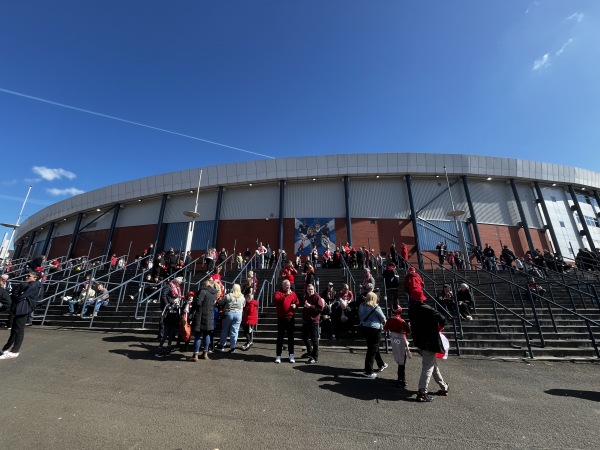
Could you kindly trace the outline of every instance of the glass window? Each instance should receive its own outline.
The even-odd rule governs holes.
[[[576,197],[579,202],[583,203],[587,203],[585,195],[580,194],[576,194]]]
[[[555,196],[550,196],[552,202],[557,202],[557,200]]]
[[[597,208],[598,207],[598,203],[596,199],[594,198],[589,199],[591,200],[591,204],[595,207]]]
[[[563,221],[559,221],[560,227],[565,227],[565,223]]]
[[[586,224],[592,226],[598,226],[595,218],[590,216],[584,216]]]

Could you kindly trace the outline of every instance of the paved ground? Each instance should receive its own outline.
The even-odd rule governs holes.
[[[0,448],[88,449],[294,449],[298,448],[331,449],[398,448],[403,445],[415,449],[597,448],[600,417],[599,365],[592,363],[507,362],[453,357],[443,363],[442,372],[451,386],[451,395],[425,405],[414,402],[420,357],[411,359],[407,368],[409,391],[405,393],[394,388],[395,369],[383,372],[378,380],[360,378],[364,355],[332,350],[323,351],[320,365],[273,363],[273,347],[262,346],[234,355],[216,355],[211,361],[187,362],[178,353],[164,359],[153,358],[153,343],[147,335],[68,331],[28,328],[20,358],[0,362]],[[7,339],[7,329],[1,329],[0,340]],[[391,354],[383,356],[393,369]]]

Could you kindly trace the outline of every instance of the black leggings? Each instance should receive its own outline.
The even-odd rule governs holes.
[[[15,315],[13,319],[10,336],[9,339],[3,348],[3,351],[11,351],[14,353],[18,353],[22,344],[24,337],[25,325],[27,321],[28,314],[23,315]]]

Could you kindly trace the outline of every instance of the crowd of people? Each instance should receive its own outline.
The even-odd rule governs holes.
[[[298,359],[312,365],[319,362],[319,344],[321,340],[354,339],[358,334],[366,341],[366,349],[363,376],[372,379],[389,367],[378,350],[385,332],[389,333],[394,361],[397,366],[397,386],[406,387],[406,364],[411,355],[408,343],[409,336],[422,355],[422,367],[418,387],[417,402],[429,402],[428,386],[432,375],[439,388],[438,394],[448,395],[449,387],[439,371],[438,360],[448,353],[442,334],[447,318],[445,313],[473,321],[474,301],[470,287],[464,282],[455,294],[449,284],[444,285],[435,298],[444,308],[441,313],[427,304],[423,280],[409,262],[408,246],[401,242],[398,250],[393,243],[385,265],[381,256],[363,246],[354,248],[347,244],[330,253],[326,248],[322,255],[310,253],[304,260],[297,254],[295,260],[285,260],[285,250],[275,251],[258,243],[255,254],[255,268],[272,268],[277,258],[282,258],[281,287],[273,296],[278,324],[274,363],[282,363],[283,349],[287,347],[288,361],[293,364]],[[142,296],[156,303],[160,300],[161,316],[157,347],[154,353],[158,359],[169,355],[176,347],[185,352],[193,349],[189,361],[207,360],[212,352],[236,353],[240,331],[246,339],[240,350],[246,351],[251,347],[258,322],[258,303],[255,297],[258,287],[256,276],[249,270],[247,280],[235,284],[227,291],[221,276],[229,257],[226,249],[209,249],[204,256],[204,267],[209,274],[197,291],[182,292],[184,278],[170,276],[192,261],[191,253],[176,252],[173,248],[154,255],[151,246],[140,259],[145,261],[147,271]],[[1,360],[18,356],[28,318],[43,294],[41,279],[47,270],[62,268],[56,259],[48,263],[42,258],[30,262],[26,282],[11,286],[5,276],[0,283],[0,310],[11,309],[11,336],[2,350]],[[498,255],[488,243],[483,250],[476,248],[471,256],[489,271],[505,270],[522,271],[528,275],[529,289],[539,295],[545,294],[543,288],[536,283],[535,277],[543,278],[547,270],[568,271],[562,258],[547,251],[528,253],[519,258],[505,245]],[[62,298],[68,302],[68,315],[93,317],[110,302],[106,286],[88,277],[69,294]],[[331,281],[318,294],[316,268],[342,267],[342,260],[351,268],[364,269],[364,275],[354,292],[344,283],[337,289]],[[437,249],[440,264],[459,269],[464,267],[465,260],[460,252],[448,252],[444,242],[440,242]],[[372,269],[381,270],[384,291],[393,306],[389,318],[378,304],[380,290],[372,273]],[[597,257],[583,248],[578,256],[578,264],[582,270],[598,270]],[[299,310],[301,336],[306,350],[301,356],[295,355],[296,314]],[[247,249],[244,258],[240,252],[229,262],[241,269],[253,254]],[[401,317],[402,289],[408,296],[408,314],[410,325]],[[122,268],[114,254],[110,261],[110,270]],[[303,280],[301,296],[296,292],[299,277]],[[397,269],[405,271],[403,281]],[[84,267],[86,260],[75,262]]]

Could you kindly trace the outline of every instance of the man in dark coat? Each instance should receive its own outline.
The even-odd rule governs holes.
[[[445,383],[438,368],[436,354],[445,352],[440,337],[440,331],[445,324],[445,319],[441,314],[431,307],[425,304],[421,301],[412,301],[409,307],[409,315],[413,341],[414,345],[421,350],[422,362],[422,368],[416,401],[421,402],[432,402],[432,397],[427,394],[427,388],[432,374],[436,382],[440,387],[439,395],[448,395],[449,384]]]
[[[0,360],[5,359],[10,359],[18,357],[23,340],[25,327],[28,315],[34,310],[38,303],[43,297],[43,287],[39,280],[40,274],[34,271],[30,271],[25,278],[25,282],[13,291],[13,299],[11,307],[11,312],[14,317],[12,324],[11,333],[9,338],[2,350],[2,355],[0,355]]]
[[[190,313],[193,318],[192,325],[192,330],[194,334],[194,351],[191,361],[197,361],[202,348],[201,359],[209,359],[208,352],[215,325],[214,307],[217,299],[217,291],[214,286],[214,280],[209,278],[205,280],[202,288],[195,299]]]

